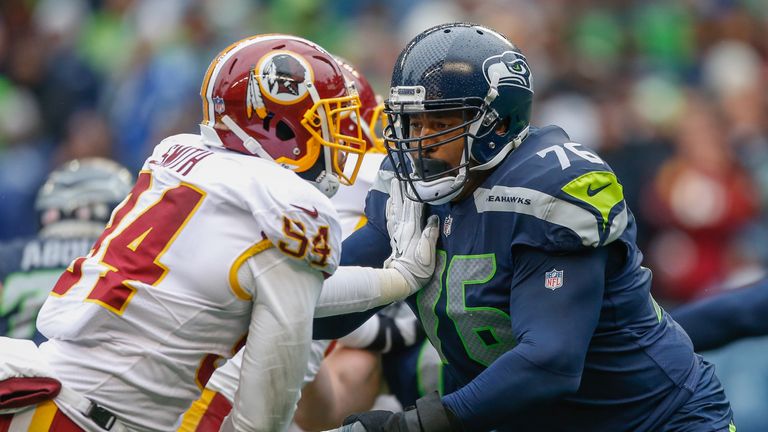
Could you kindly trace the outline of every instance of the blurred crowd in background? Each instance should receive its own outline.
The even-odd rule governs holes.
[[[107,156],[136,170],[159,139],[176,132],[196,132],[200,117],[199,84],[212,56],[233,41],[255,33],[282,32],[305,36],[359,66],[380,93],[387,95],[389,74],[398,52],[411,37],[432,24],[457,20],[474,21],[498,29],[521,48],[532,64],[536,93],[535,124],[561,124],[575,141],[596,149],[616,170],[639,224],[641,244],[649,266],[655,270],[656,295],[669,304],[688,301],[708,290],[753,279],[768,261],[768,230],[764,216],[768,187],[768,3],[758,0],[621,1],[579,0],[443,0],[342,0],[338,1],[300,0],[4,0],[0,9],[0,239],[34,233],[37,228],[31,202],[45,175],[58,164],[74,157]]]
[[[210,58],[233,41],[257,33],[278,32],[302,35],[359,66],[380,93],[386,96],[391,67],[406,41],[425,28],[446,21],[472,21],[498,29],[521,48],[532,65],[535,91],[534,125],[561,124],[575,141],[597,150],[612,166],[623,183],[626,197],[638,220],[640,244],[655,275],[655,295],[667,305],[678,304],[758,277],[768,261],[768,225],[764,215],[768,198],[768,18],[768,2],[758,0],[618,1],[596,0],[337,0],[3,0],[0,4],[0,240],[36,232],[33,202],[35,193],[48,172],[66,159],[105,155],[136,171],[157,141],[172,133],[195,132],[201,117],[199,87]]]
[[[596,149],[616,170],[639,224],[639,236],[648,264],[655,272],[656,295],[668,305],[688,301],[720,287],[753,279],[768,261],[768,227],[765,214],[768,190],[768,4],[761,0],[615,1],[587,0],[439,0],[280,0],[3,0],[0,5],[0,240],[37,231],[32,204],[36,190],[51,169],[65,160],[86,156],[107,156],[136,171],[159,139],[176,132],[196,132],[200,117],[199,86],[210,58],[233,41],[255,33],[280,32],[305,36],[358,66],[382,95],[387,93],[389,75],[397,54],[411,37],[432,24],[456,20],[473,21],[495,28],[521,47],[533,68],[536,93],[534,123],[562,125],[575,141]]]
[[[37,232],[33,198],[48,172],[65,160],[88,156],[107,156],[136,171],[157,141],[176,132],[196,133],[201,116],[199,88],[205,69],[214,55],[235,40],[257,33],[278,32],[305,36],[358,66],[381,94],[387,95],[389,75],[397,55],[409,39],[428,26],[449,21],[472,21],[498,29],[521,48],[531,63],[535,88],[534,125],[560,124],[575,141],[593,148],[609,162],[622,181],[626,198],[638,221],[639,242],[654,273],[654,296],[669,307],[753,280],[763,274],[768,260],[768,5],[765,0],[655,0],[619,1],[597,0],[336,0],[1,0],[0,5],[0,241]],[[761,375],[746,374],[743,387],[727,389],[733,403],[758,404],[756,413],[763,413],[768,396],[768,362],[764,354],[741,370],[753,370],[762,363]]]

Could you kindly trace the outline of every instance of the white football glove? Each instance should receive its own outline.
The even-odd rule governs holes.
[[[409,295],[414,293],[429,281],[432,277],[436,261],[436,243],[439,233],[439,218],[435,215],[430,216],[423,230],[421,224],[424,207],[423,203],[413,201],[405,197],[401,190],[400,182],[394,178],[391,183],[390,192],[386,210],[387,225],[392,253],[384,263],[384,267],[398,270],[406,280],[410,290]]]

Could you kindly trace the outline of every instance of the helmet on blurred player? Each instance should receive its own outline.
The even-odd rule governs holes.
[[[386,123],[386,117],[382,115],[384,105],[380,96],[378,96],[364,75],[345,59],[338,56],[334,56],[342,67],[342,71],[347,82],[358,95],[361,103],[360,112],[362,119],[361,123],[363,136],[367,143],[366,150],[381,153],[386,153],[383,141],[381,137]],[[343,127],[351,134],[355,133],[354,129],[357,128],[357,123],[349,119],[342,123]]]
[[[298,37],[278,34],[251,36],[225,48],[210,64],[201,87],[203,110],[202,133],[212,142],[219,142],[222,146],[235,151],[275,161],[316,185],[326,195],[333,196],[340,183],[353,184],[366,145],[359,128],[350,135],[341,129],[341,120],[353,113],[359,118],[359,97],[349,93],[340,67],[330,54],[314,43]],[[360,155],[354,164],[345,164],[349,154]]]
[[[109,159],[96,158],[70,160],[52,172],[38,192],[35,204],[42,236],[68,237],[85,236],[96,236],[101,233],[109,219],[112,211],[128,194],[133,186],[133,177],[126,168]]]
[[[452,23],[437,26],[422,32],[409,42],[397,59],[393,72],[389,98],[386,102],[385,112],[389,115],[389,125],[385,131],[385,142],[395,165],[398,178],[411,186],[407,190],[411,199],[438,204],[447,202],[460,194],[468,179],[469,172],[488,170],[498,165],[508,153],[517,147],[528,134],[533,92],[531,71],[525,58],[518,48],[500,34],[485,27],[468,23]],[[460,125],[422,137],[410,137],[409,122],[413,114],[455,113],[463,120]],[[454,142],[458,138],[464,141],[463,156],[458,166],[451,166],[443,161],[427,157],[423,150]]]

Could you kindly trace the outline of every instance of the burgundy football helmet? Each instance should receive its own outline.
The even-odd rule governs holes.
[[[342,122],[355,121],[360,118],[360,99],[357,94],[351,94],[345,81],[341,67],[328,52],[310,41],[294,36],[279,34],[269,34],[250,37],[232,44],[215,57],[205,75],[201,89],[203,108],[202,128],[212,128],[222,145],[231,150],[268,159],[296,172],[303,178],[313,183],[329,197],[338,189],[339,183],[352,184],[356,177],[366,146],[361,127],[351,131],[342,127]],[[357,155],[355,164],[345,164],[348,155]]]
[[[358,95],[361,103],[360,113],[362,117],[361,123],[363,136],[367,143],[367,151],[382,153],[386,153],[382,136],[383,131],[386,124],[386,116],[381,115],[384,108],[383,99],[374,90],[364,75],[345,59],[338,56],[334,56],[342,67],[342,71],[347,82]],[[357,125],[353,118],[345,121],[341,124],[349,133],[354,135]]]

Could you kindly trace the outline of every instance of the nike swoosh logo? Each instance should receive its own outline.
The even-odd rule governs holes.
[[[292,206],[301,210],[308,215],[313,218],[318,218],[319,214],[319,213],[315,207],[312,208],[312,210],[296,205],[291,204],[291,206]]]
[[[586,192],[588,196],[592,197],[599,193],[601,191],[610,186],[613,183],[608,183],[601,186],[596,189],[592,189],[592,185],[589,185]]]

